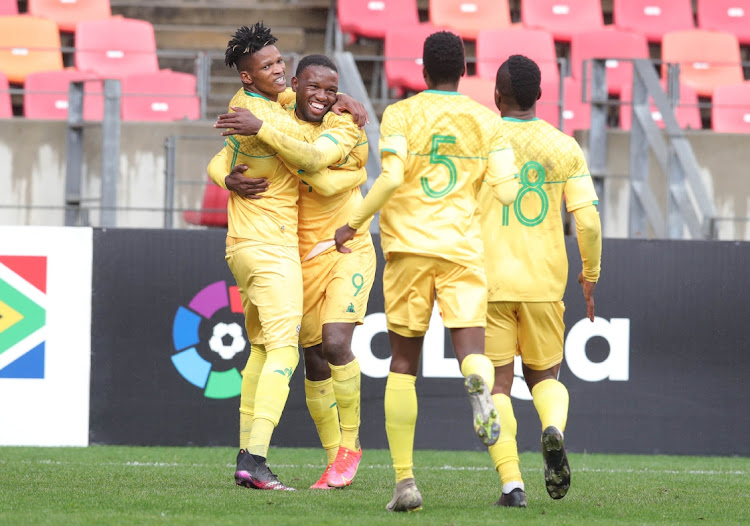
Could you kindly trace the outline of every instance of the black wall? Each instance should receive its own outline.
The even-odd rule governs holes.
[[[585,305],[576,278],[581,266],[575,239],[568,239],[570,277],[566,300],[566,358],[560,375],[572,398],[565,442],[570,451],[587,452],[750,455],[750,442],[741,438],[750,434],[750,389],[744,378],[750,368],[748,285],[750,281],[750,243],[663,241],[604,240],[602,279],[596,289],[596,315],[620,328],[611,338],[592,337],[585,346],[585,354],[573,352],[573,340],[585,342],[594,325],[584,322],[577,337],[570,339],[570,328],[585,317]],[[134,230],[95,230],[92,323],[91,443],[147,445],[237,445],[239,397],[220,399],[204,397],[204,390],[184,380],[173,364],[173,325],[178,307],[187,305],[200,289],[218,281],[235,284],[224,260],[223,231]],[[469,408],[459,378],[418,378],[419,406],[416,448],[482,449],[471,430]],[[287,446],[320,446],[304,400],[302,364],[293,376],[291,394],[272,444]],[[385,378],[362,377],[362,441],[365,448],[387,448],[382,405]],[[220,360],[205,344],[216,321],[242,323],[242,316],[226,308],[200,323],[198,354],[214,362],[214,370],[241,369],[249,351],[249,345],[232,360]],[[518,441],[520,450],[538,450],[539,421],[531,401],[513,399],[519,426]],[[367,313],[383,312],[382,255]],[[372,354],[383,359],[389,355],[386,334],[378,334],[371,342]],[[607,377],[597,381],[582,380],[604,361]],[[446,332],[446,358],[453,354]],[[617,350],[617,359],[610,355],[610,346]]]

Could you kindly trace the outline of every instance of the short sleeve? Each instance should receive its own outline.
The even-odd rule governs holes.
[[[567,211],[572,212],[586,206],[598,204],[598,199],[588,167],[583,153],[578,143],[572,138],[569,143],[570,147],[566,155],[568,156],[568,177],[565,184],[564,191]]]
[[[402,109],[395,105],[387,107],[382,118],[380,130],[381,134],[379,145],[379,149],[381,156],[385,153],[392,153],[396,155],[406,164],[408,153],[408,149],[406,135],[406,121]]]
[[[503,132],[501,119],[498,117],[492,129],[492,135],[489,146],[488,161],[487,170],[484,181],[492,187],[512,179],[519,173],[515,162],[515,156],[511,144]]]

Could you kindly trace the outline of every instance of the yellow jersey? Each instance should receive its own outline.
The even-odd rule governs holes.
[[[330,196],[321,195],[309,184],[305,181],[306,176],[304,170],[299,170],[299,218],[298,231],[300,256],[303,262],[320,243],[329,241],[328,245],[317,254],[334,248],[333,240],[336,229],[347,221],[352,212],[363,199],[359,186],[366,181],[367,175],[365,167],[368,159],[368,142],[364,129],[360,129],[348,113],[340,116],[332,112],[327,113],[321,123],[312,123],[301,120],[296,115],[293,107],[288,110],[299,125],[306,142],[313,143],[320,137],[324,137],[338,145],[344,157],[337,160],[331,167],[311,176],[336,178],[341,172],[347,171],[360,174],[355,186]],[[369,221],[360,229],[360,233],[368,233]]]
[[[255,136],[227,136],[224,148],[210,163],[208,169],[209,176],[218,185],[226,188],[224,179],[236,164],[245,164],[249,167],[245,176],[255,178],[267,178],[271,184],[261,200],[248,200],[231,191],[228,206],[228,235],[235,238],[248,239],[276,245],[297,246],[297,228],[299,181],[279,159],[275,150]],[[258,94],[240,88],[231,101],[229,105],[249,109],[260,119],[268,122],[287,135],[303,141],[303,137],[297,124],[278,102],[273,102]]]
[[[516,176],[517,172],[510,143],[504,136],[501,118],[486,107],[457,92],[427,90],[389,106],[383,115],[379,148],[383,156],[395,154],[404,162],[403,181],[382,207],[380,217],[381,240],[386,259],[391,252],[406,252],[443,258],[470,268],[482,268],[483,252],[478,218],[476,212],[478,191],[484,179],[493,187]]]
[[[510,206],[503,206],[494,200],[490,188],[482,188],[479,196],[488,288],[488,301],[521,301],[534,302],[562,300],[568,277],[568,267],[561,211],[563,196],[568,212],[599,203],[582,150],[576,141],[542,119],[523,120],[503,118],[504,134],[511,142],[520,171],[520,187],[515,202]]]

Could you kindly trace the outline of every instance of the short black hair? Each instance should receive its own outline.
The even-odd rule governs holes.
[[[464,46],[461,37],[451,32],[441,31],[431,34],[425,41],[423,51],[423,65],[431,80],[436,83],[447,82],[458,82],[465,69],[465,63]]]
[[[499,67],[496,78],[496,87],[502,96],[509,98],[515,101],[520,110],[525,111],[532,107],[538,99],[541,81],[541,74],[538,65],[531,59],[522,55],[512,55]]]
[[[225,64],[230,67],[236,66],[239,70],[239,63],[247,56],[249,56],[266,46],[275,44],[278,40],[271,32],[271,29],[265,26],[262,21],[255,23],[252,27],[243,26],[238,29],[228,43],[225,55]]]
[[[298,77],[306,68],[313,66],[321,66],[326,67],[337,73],[339,72],[335,64],[330,58],[325,55],[319,54],[312,54],[304,57],[300,60],[297,66],[295,75]]]

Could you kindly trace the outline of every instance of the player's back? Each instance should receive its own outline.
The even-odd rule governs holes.
[[[482,248],[479,226],[476,215],[476,195],[485,174],[489,154],[502,138],[500,118],[488,109],[465,96],[455,92],[428,90],[386,108],[381,127],[381,152],[392,152],[402,157],[405,169],[404,181],[382,208],[380,222],[384,252],[408,252],[437,256],[471,267],[482,266]]]
[[[297,243],[297,214],[298,180],[284,165],[278,158],[276,152],[255,136],[245,136],[237,135],[227,137],[226,145],[228,152],[226,163],[227,174],[236,164],[245,164],[249,167],[244,175],[255,178],[267,178],[270,184],[268,191],[263,194],[263,199],[248,200],[231,193],[228,209],[229,213],[229,234],[235,237],[260,240],[275,244],[293,245]],[[240,89],[231,100],[230,106],[246,108],[253,112],[259,119],[272,123],[275,128],[301,141],[303,137],[297,125],[280,105],[252,92]]]
[[[483,188],[480,197],[482,231],[486,254],[489,301],[558,301],[562,298],[567,280],[567,259],[561,211],[564,195],[569,210],[596,202],[596,198],[581,148],[575,140],[541,119],[523,120],[503,118],[504,134],[511,143],[520,172],[519,177],[520,189],[512,206],[502,206],[493,200],[492,193]]]

